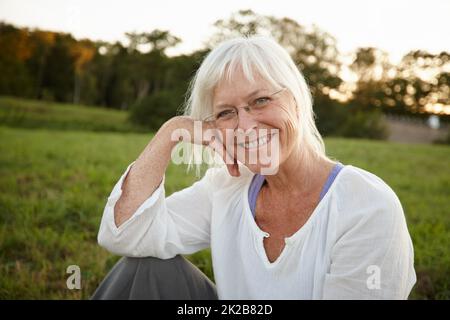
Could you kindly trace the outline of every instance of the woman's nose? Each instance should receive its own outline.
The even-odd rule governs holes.
[[[237,115],[237,119],[238,123],[237,124],[237,128],[239,128],[245,131],[250,130],[248,129],[256,128],[258,123],[253,115],[243,108],[241,108],[238,113]]]

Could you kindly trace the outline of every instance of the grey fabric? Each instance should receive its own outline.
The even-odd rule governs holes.
[[[170,259],[161,259],[153,257],[134,258],[126,257],[121,258],[108,274],[99,286],[91,298],[93,300],[207,300],[218,300],[215,286],[213,282],[188,260],[180,255]]]

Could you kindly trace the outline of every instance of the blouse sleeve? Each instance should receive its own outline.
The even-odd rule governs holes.
[[[336,240],[331,251],[331,262],[329,271],[326,275],[323,295],[324,299],[407,299],[416,281],[416,275],[414,269],[414,256],[412,242],[407,227],[401,203],[393,191],[378,178],[371,182],[373,188],[356,184],[351,186],[359,191],[353,194],[351,188],[346,190],[356,196],[352,196],[351,205],[342,205],[337,229]]]
[[[197,181],[191,186],[172,194],[166,198],[164,186],[165,180],[165,175],[160,184],[152,194],[133,214],[130,218],[117,228],[114,219],[114,207],[121,195],[123,182],[134,162],[128,167],[114,187],[105,206],[98,234],[98,243],[107,250],[118,255],[136,257],[152,256],[163,259],[171,258],[178,254],[191,254],[210,246],[211,196],[211,175],[214,169],[209,169],[201,180]]]

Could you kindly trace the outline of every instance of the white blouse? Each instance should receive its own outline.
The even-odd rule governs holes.
[[[252,215],[248,199],[248,189],[254,174],[244,166],[240,166],[241,176],[236,178],[229,175],[225,167],[208,169],[204,177],[191,186],[166,197],[164,188],[165,176],[158,187],[127,221],[117,228],[114,221],[114,207],[121,194],[123,181],[134,162],[128,167],[113,189],[106,203],[98,235],[98,243],[111,252],[119,255],[137,257],[150,256],[167,259],[179,254],[190,254],[210,247],[215,280],[219,299],[407,299],[416,279],[413,248],[400,201],[390,187],[376,175],[351,165],[344,166],[306,223],[292,236],[285,238],[285,246],[280,256],[272,263],[268,260],[262,240],[270,234],[259,228]]]

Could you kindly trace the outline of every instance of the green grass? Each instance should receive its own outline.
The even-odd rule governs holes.
[[[112,266],[117,259],[96,245],[96,236],[102,211],[112,187],[124,169],[140,152],[151,138],[150,134],[123,134],[70,131],[15,129],[0,126],[0,298],[87,298],[108,269]],[[186,174],[182,167],[171,166],[167,173],[167,193],[186,187],[195,180],[195,176]],[[81,292],[71,292],[65,288],[65,268],[71,264],[79,265],[83,274],[83,288]]]
[[[81,126],[68,130],[58,130],[57,125],[47,129],[16,128],[21,124],[0,126],[0,299],[87,299],[118,258],[98,246],[96,240],[97,231],[107,196],[127,165],[136,158],[153,136],[145,133],[98,132],[97,128],[101,127],[89,112],[112,112],[103,110],[92,109],[80,111],[80,122],[92,123],[86,126],[91,131],[83,131]],[[418,281],[410,298],[417,299],[450,299],[450,196],[450,147],[440,145],[409,145],[361,140],[326,138],[328,154],[346,164],[350,164],[363,168],[380,176],[394,189],[402,202],[415,249],[415,265]],[[166,174],[166,195],[190,185],[197,178],[185,172],[185,167],[170,165]],[[67,290],[66,285],[66,267],[72,264],[80,265],[82,275],[82,290]],[[188,257],[213,280],[209,249]],[[110,118],[119,117],[114,126],[120,129],[125,117],[120,112]],[[52,121],[43,117],[40,126],[51,125]],[[68,121],[60,114],[59,126]],[[77,106],[69,106],[75,115]],[[59,110],[50,112],[51,116],[59,114]],[[0,105],[6,99],[0,98]]]
[[[144,132],[148,130],[128,121],[128,113],[124,111],[97,107],[45,102],[41,101],[16,98],[4,96],[0,98],[0,123],[5,126],[27,128],[42,128],[62,130],[75,130],[125,132]]]

